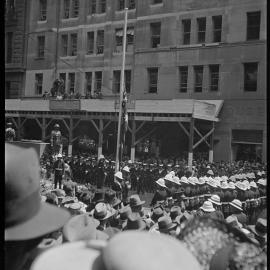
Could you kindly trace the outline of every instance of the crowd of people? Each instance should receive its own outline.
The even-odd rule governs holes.
[[[56,160],[43,158],[39,161],[37,156],[31,149],[27,150],[7,144],[5,176],[6,184],[6,220],[5,224],[6,258],[6,269],[30,269],[34,270],[45,269],[126,269],[191,269],[266,269],[267,231],[266,201],[267,169],[265,165],[250,162],[220,163],[210,163],[206,161],[194,161],[191,171],[185,161],[174,163],[170,160],[155,162],[150,161],[134,162],[128,160],[121,163],[120,170],[115,173],[115,162],[107,159],[102,155],[97,158],[86,156],[78,156],[68,157],[58,154]],[[149,206],[142,198],[145,191],[152,196]],[[18,249],[15,257],[13,252],[14,248]]]

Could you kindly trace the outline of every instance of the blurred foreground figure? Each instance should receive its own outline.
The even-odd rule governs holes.
[[[8,122],[7,124],[7,128],[5,130],[5,140],[8,141],[13,141],[15,138],[15,131],[12,127],[12,123]]]
[[[27,265],[33,256],[35,249],[42,240],[44,236],[61,228],[66,222],[70,216],[67,211],[46,203],[41,202],[40,189],[39,160],[38,156],[35,150],[22,148],[8,144],[5,147],[5,269],[12,270],[29,269]]]

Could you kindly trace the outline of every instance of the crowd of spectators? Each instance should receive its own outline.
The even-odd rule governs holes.
[[[54,169],[49,173],[45,169],[46,160],[41,160],[41,178],[39,160],[34,150],[27,150],[11,145],[6,145],[5,157],[6,161],[5,171],[6,201],[5,231],[6,269],[30,269],[34,270],[45,269],[93,269],[100,270],[117,269],[121,270],[142,269],[154,270],[165,269],[266,269],[267,222],[266,213],[266,196],[267,174],[266,166],[262,164],[243,162],[228,163],[222,162],[211,164],[205,161],[195,161],[191,172],[185,164],[173,164],[168,161],[156,164],[137,161],[133,163],[127,160],[121,164],[120,171],[114,172],[115,163],[102,156],[95,158],[75,156],[69,161],[77,161],[73,165],[68,163],[69,159],[64,156],[63,182],[54,184]],[[136,176],[136,166],[141,167],[143,171],[151,168],[151,164],[159,173],[154,180],[154,193],[149,207],[141,197],[141,192],[130,195],[131,190],[138,190],[131,179],[134,172]],[[84,175],[76,174],[74,168],[88,162],[96,166],[97,174],[86,179]],[[113,177],[111,182],[106,182],[106,174],[110,163]],[[253,223],[248,217],[250,207],[257,213]],[[226,213],[223,203],[230,208]],[[77,177],[81,177],[79,182]]]

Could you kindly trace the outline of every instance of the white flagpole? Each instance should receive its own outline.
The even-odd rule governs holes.
[[[120,88],[120,96],[119,109],[118,128],[117,138],[116,157],[116,163],[115,172],[119,171],[120,166],[119,161],[120,140],[121,125],[122,119],[122,103],[123,99],[124,83],[124,75],[125,65],[126,47],[126,40],[127,24],[127,20],[128,8],[125,8],[125,17],[124,24],[123,43],[123,49],[122,56],[123,54],[122,61],[121,77]]]

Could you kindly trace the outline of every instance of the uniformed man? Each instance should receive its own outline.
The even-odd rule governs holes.
[[[59,188],[62,189],[62,180],[64,176],[65,167],[64,162],[62,159],[62,154],[58,154],[57,156],[57,160],[55,162],[53,167],[54,169],[54,188],[57,189],[57,184],[59,184]]]
[[[50,139],[52,151],[54,156],[60,153],[61,155],[62,153],[62,135],[61,133],[59,124],[55,124],[54,127],[54,128],[51,132],[51,141]]]

